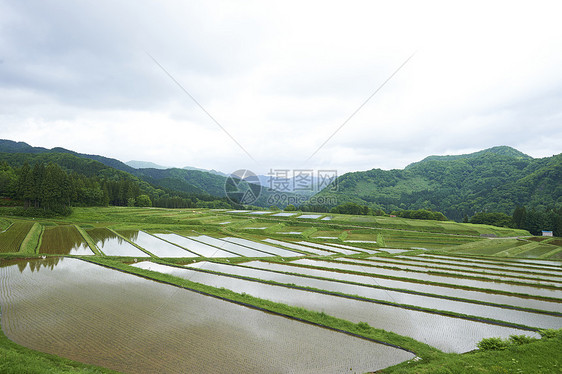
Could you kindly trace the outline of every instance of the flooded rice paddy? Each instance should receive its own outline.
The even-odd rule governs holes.
[[[358,296],[398,304],[410,305],[424,308],[440,310],[504,321],[517,324],[541,328],[562,328],[562,317],[553,316],[478,304],[420,295],[371,287],[365,285],[349,284],[332,280],[315,279],[308,277],[287,274],[235,265],[203,262],[190,265],[187,267],[196,268],[247,277],[306,287]],[[151,267],[156,267],[158,272],[174,272],[181,275],[182,269],[144,262],[136,266]]]
[[[264,239],[263,241],[270,243],[279,245],[302,252],[308,253],[309,254],[313,253],[311,250],[311,248],[296,244],[292,242],[283,241],[267,238],[269,239]]]
[[[17,252],[19,251],[22,242],[34,224],[30,222],[14,222],[5,230],[0,233],[0,253]]]
[[[241,256],[250,257],[264,257],[273,256],[273,254],[264,252],[241,245],[205,235],[201,235],[199,236],[193,237],[193,239],[212,246],[237,254]]]
[[[174,233],[157,233],[153,235],[178,245],[189,250],[199,256],[211,258],[222,257],[237,257],[238,255],[234,253],[225,251],[220,249],[200,242],[187,237],[182,236]]]
[[[415,357],[412,353],[245,307],[189,291],[109,269],[79,260],[67,258],[56,259],[24,261],[3,261],[0,266],[0,306],[2,310],[2,329],[10,339],[21,345],[44,352],[129,373],[148,372],[188,373],[197,372],[230,373],[234,372],[269,373],[275,372],[290,373],[364,372],[377,370]]]
[[[562,270],[562,265],[554,265],[550,266],[544,265],[523,263],[522,260],[509,260],[505,261],[499,260],[476,259],[463,257],[451,257],[451,256],[420,254],[422,255],[414,257],[418,260],[423,261],[458,264],[459,262],[473,265],[484,266],[491,268],[507,269],[514,270],[520,270],[522,269],[537,272],[544,272],[548,273],[561,274]],[[410,256],[404,256],[410,258]]]
[[[466,270],[488,274],[506,275],[531,277],[539,279],[552,280],[558,280],[562,282],[562,274],[557,274],[553,272],[549,273],[543,272],[537,272],[532,268],[520,268],[516,269],[497,266],[492,267],[481,264],[473,264],[460,261],[446,263],[438,262],[416,261],[410,256],[396,256],[391,259],[384,259],[384,260],[400,264],[405,264],[423,266],[437,269]],[[379,261],[383,260],[380,258],[372,257],[368,260]]]
[[[41,240],[41,245],[39,249],[39,254],[51,254],[74,255],[94,255],[87,243],[75,226],[71,225],[45,227]]]
[[[344,254],[349,255],[357,254],[361,252],[358,250],[354,250],[346,249],[341,247],[337,248],[335,248],[329,245],[303,241],[298,244],[302,244],[316,248],[322,249],[330,252],[326,253],[331,254],[335,252]]]
[[[253,248],[264,252],[274,254],[272,255],[287,257],[302,256],[302,253],[300,253],[277,247],[258,242],[253,241],[241,238],[233,237],[224,237],[223,240],[233,243]]]
[[[86,230],[87,234],[92,238],[96,245],[105,255],[112,256],[124,256],[145,257],[149,257],[148,254],[140,250],[112,231],[106,228],[95,228]]]
[[[408,336],[431,345],[446,352],[466,352],[476,348],[476,343],[483,338],[497,336],[507,337],[513,334],[539,335],[527,331],[427,313],[352,299],[284,287],[208,273],[179,269],[188,272],[196,272],[185,276],[192,281],[218,287],[223,287],[240,293],[244,292],[253,296],[321,312],[357,323],[363,321],[374,327]]]
[[[516,273],[496,271],[490,271],[457,267],[453,265],[447,266],[436,266],[429,264],[412,263],[407,261],[382,260],[375,258],[371,258],[367,260],[357,259],[341,259],[347,262],[352,262],[357,264],[361,264],[377,266],[395,267],[404,270],[411,270],[425,272],[437,272],[445,274],[450,274],[454,276],[461,276],[484,277],[491,280],[518,282],[534,284],[538,284],[550,285],[558,287],[562,287],[562,279],[554,279],[546,275],[537,275],[527,276],[523,273]]]
[[[135,230],[127,230],[125,231],[119,231],[119,233],[131,241],[154,255],[158,257],[193,257],[198,256],[176,245],[167,242],[161,239],[151,235],[143,231]]]
[[[255,268],[285,272],[346,281],[375,286],[389,288],[398,289],[444,296],[449,297],[483,301],[484,302],[509,305],[517,307],[543,310],[558,313],[562,313],[562,303],[558,302],[539,300],[531,298],[524,298],[478,291],[467,290],[405,281],[374,277],[367,275],[351,274],[319,269],[291,266],[291,263],[273,263],[258,261],[254,261],[243,264]]]
[[[404,270],[399,270],[379,268],[358,264],[348,264],[308,259],[299,259],[292,263],[298,264],[358,272],[377,275],[389,276],[407,278],[452,285],[480,288],[516,293],[535,295],[560,298],[562,290],[510,284],[491,281],[476,280],[451,276],[432,275],[427,273],[415,272]]]

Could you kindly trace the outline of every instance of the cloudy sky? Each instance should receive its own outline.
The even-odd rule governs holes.
[[[510,145],[536,158],[562,153],[562,4],[558,1],[468,1],[464,2],[402,1],[104,1],[0,0],[0,137],[49,148],[60,146],[83,153],[98,154],[123,160],[143,160],[174,167],[192,166],[231,172],[242,167],[265,174],[270,169],[337,169],[340,173],[357,170],[401,168],[428,155],[468,153],[497,145]],[[349,120],[350,116],[392,75],[391,79]],[[344,124],[339,131],[321,147]]]

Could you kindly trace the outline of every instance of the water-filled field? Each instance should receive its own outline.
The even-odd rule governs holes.
[[[375,277],[369,275],[353,274],[339,272],[327,270],[304,267],[291,266],[291,263],[273,263],[258,261],[254,261],[243,264],[244,265],[262,269],[301,274],[330,279],[334,279],[381,287],[413,291],[418,292],[472,300],[477,300],[489,303],[503,304],[517,307],[543,310],[562,313],[562,302],[538,300],[534,298],[524,298],[499,294],[491,292],[453,288],[445,286],[425,284],[421,283]]]
[[[405,351],[217,299],[70,258],[20,261],[3,261],[0,268],[0,306],[2,310],[2,329],[9,338],[19,344],[45,352],[130,373],[149,372],[188,373],[255,373],[292,372],[297,373],[358,372],[374,371],[414,357],[411,353]]]
[[[61,254],[66,255],[70,254],[75,255],[92,255],[94,254],[83,237],[73,225],[60,226],[48,227],[44,230],[41,241],[41,245],[39,249],[39,253],[44,254]]]
[[[409,348],[425,360],[432,355],[445,356],[437,351],[464,352],[474,349],[481,338],[519,334],[537,336],[532,329],[562,327],[562,288],[562,269],[561,262],[513,258],[519,255],[546,255],[537,249],[538,238],[514,240],[508,238],[495,240],[466,236],[467,225],[434,223],[334,215],[331,222],[270,214],[232,214],[225,210],[112,209],[77,209],[78,214],[68,218],[27,222],[8,255],[0,255],[0,301],[2,330],[16,342],[38,350],[128,372],[370,372],[413,357],[411,353],[290,319],[296,317]],[[497,257],[457,256],[454,248],[481,250],[489,244],[511,258]],[[0,253],[12,222],[9,218],[0,222],[6,233],[0,233]],[[13,260],[16,245],[24,255],[38,260]],[[85,248],[83,260],[53,256],[82,254],[73,247]],[[271,312],[265,313],[251,305],[261,306]],[[395,224],[407,224],[402,231]],[[514,232],[502,229],[495,234]]]
[[[112,231],[106,228],[94,228],[86,230],[87,234],[92,238],[96,245],[105,255],[112,256],[123,256],[146,257],[150,256],[134,246]]]
[[[134,243],[158,257],[195,257],[198,256],[176,245],[171,244],[163,240],[142,231],[136,230],[125,230],[123,231],[119,231],[119,233]]]
[[[268,253],[270,253],[278,256],[289,257],[298,256],[302,256],[302,253],[300,253],[277,247],[258,242],[252,241],[246,239],[234,237],[226,237],[221,239],[222,240],[252,248]]]
[[[417,340],[423,341],[446,352],[465,352],[476,348],[476,343],[485,337],[500,336],[506,337],[512,334],[532,333],[521,330],[422,312],[335,296],[289,288],[207,273],[197,272],[193,274],[185,274],[192,281],[245,293],[258,297],[325,313],[356,322],[367,322],[371,326],[411,337]]]
[[[483,270],[479,269],[455,267],[454,265],[446,266],[435,266],[431,264],[412,264],[405,261],[391,261],[381,260],[374,258],[368,259],[345,259],[345,262],[350,262],[358,264],[364,264],[368,266],[377,266],[398,268],[404,270],[410,270],[424,272],[437,272],[444,274],[455,276],[459,276],[482,277],[494,281],[514,282],[535,284],[550,285],[558,287],[562,287],[562,278],[551,277],[546,275],[532,275],[521,273],[515,273],[496,271]]]
[[[562,316],[555,316],[518,310],[442,298],[378,288],[366,285],[350,284],[333,280],[320,279],[277,272],[228,264],[202,262],[188,266],[192,268],[197,268],[234,275],[317,289],[363,297],[391,303],[410,305],[430,309],[455,312],[461,314],[475,316],[540,328],[557,328],[562,327]],[[177,268],[143,262],[143,266],[155,267],[162,272],[174,271],[181,275],[181,268],[178,272]]]
[[[205,235],[193,237],[193,239],[209,245],[215,246],[217,248],[223,249],[230,252],[235,253],[242,256],[249,257],[266,257],[273,256],[273,254],[264,252],[262,251],[234,243]]]
[[[199,256],[212,258],[215,257],[238,257],[238,255],[234,253],[225,251],[220,249],[192,239],[193,238],[186,237],[173,233],[155,233],[154,235],[158,237],[173,243],[187,249],[192,252]]]
[[[489,281],[468,279],[464,277],[442,276],[404,270],[379,268],[375,267],[365,266],[358,264],[345,264],[309,259],[295,260],[293,263],[312,266],[339,269],[370,274],[415,279],[431,282],[478,288],[482,288],[501,291],[534,295],[549,297],[558,297],[562,291],[554,289],[528,286],[519,285]]]

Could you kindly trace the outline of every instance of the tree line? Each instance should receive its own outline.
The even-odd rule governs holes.
[[[553,231],[553,236],[562,237],[562,208],[557,209],[553,208],[540,210],[533,208],[528,209],[524,206],[517,206],[511,216],[507,214],[499,212],[480,212],[469,218],[465,216],[464,222],[493,225],[500,227],[507,227],[527,230],[534,235],[541,235],[542,231]]]
[[[20,201],[26,215],[69,214],[71,206],[153,206],[169,208],[191,208],[200,207],[223,208],[231,208],[230,204],[224,199],[219,199],[212,196],[191,196],[181,193],[174,194],[163,189],[155,188],[124,173],[116,174],[109,174],[105,176],[93,175],[88,176],[72,171],[67,171],[55,162],[37,162],[31,166],[27,161],[20,167],[13,167],[3,160],[0,164],[0,196]]]

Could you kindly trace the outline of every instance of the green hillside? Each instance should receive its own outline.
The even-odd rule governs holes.
[[[419,162],[414,163],[401,170],[389,170],[373,169],[368,171],[347,173],[337,179],[336,191],[330,192],[327,188],[315,197],[335,197],[338,204],[353,202],[368,206],[373,209],[381,208],[387,211],[406,209],[430,209],[443,212],[449,219],[461,220],[465,215],[472,216],[475,212],[484,211],[503,212],[510,215],[518,204],[528,208],[547,209],[562,207],[562,154],[545,158],[535,159],[509,147],[502,146],[492,148],[471,154],[454,156],[431,156]]]
[[[38,162],[43,163],[53,162],[67,171],[94,178],[102,178],[98,182],[96,194],[103,193],[103,180],[113,181],[122,180],[133,181],[136,186],[134,190],[147,195],[155,202],[160,201],[159,207],[185,207],[185,203],[178,204],[177,199],[188,199],[200,207],[208,207],[223,208],[236,206],[227,201],[225,190],[226,177],[215,172],[210,172],[201,170],[172,168],[167,169],[145,168],[136,169],[118,160],[97,155],[82,154],[59,147],[51,149],[30,146],[26,143],[0,139],[0,161],[6,161],[10,166],[19,168],[26,162],[32,165]],[[289,202],[289,198],[298,201],[299,195],[288,192],[278,196],[274,191],[270,191],[266,188],[262,188],[259,198],[252,204],[259,207],[269,207],[274,204],[283,209]],[[110,199],[110,205],[123,205],[127,198],[119,198],[120,203],[116,204]],[[0,192],[7,196],[12,196],[2,191],[0,180]]]

